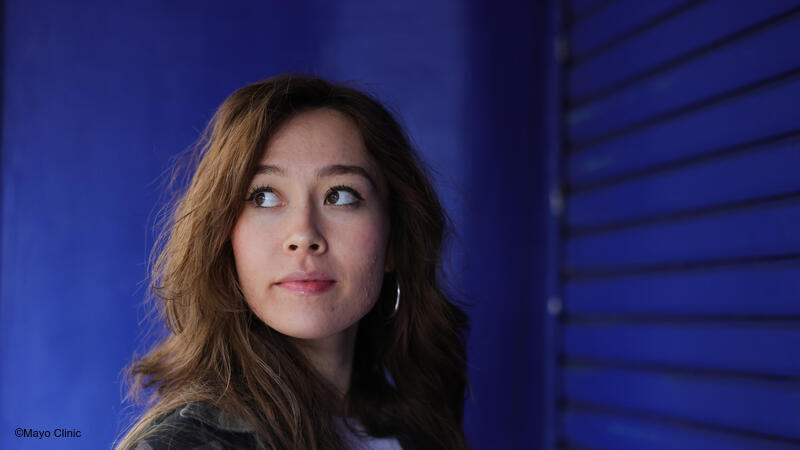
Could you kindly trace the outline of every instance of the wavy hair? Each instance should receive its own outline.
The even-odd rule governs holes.
[[[394,436],[428,449],[468,449],[462,425],[467,379],[465,342],[470,323],[458,300],[443,287],[447,277],[442,268],[443,246],[453,227],[431,183],[426,168],[393,115],[372,96],[351,87],[306,75],[284,74],[245,86],[228,97],[215,113],[197,145],[190,163],[191,180],[169,205],[150,259],[149,296],[167,333],[146,354],[126,367],[124,376],[129,386],[126,400],[145,404],[147,410],[127,431],[116,448],[130,448],[154,418],[188,401],[206,401],[254,424],[264,442],[276,448],[341,449],[344,442],[333,422],[334,410],[358,418],[372,437]],[[286,337],[267,326],[249,309],[238,283],[230,237],[244,204],[243,199],[271,135],[294,114],[316,108],[329,108],[348,115],[359,129],[367,149],[386,178],[389,187],[390,245],[396,271],[386,274],[377,304],[358,324],[350,389],[342,400]],[[395,304],[395,282],[401,287],[402,299],[397,315],[387,321]],[[154,390],[145,403],[141,399],[145,389]]]

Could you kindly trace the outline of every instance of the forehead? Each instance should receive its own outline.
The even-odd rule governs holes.
[[[285,166],[290,170],[296,170],[305,167],[315,167],[333,164],[360,164],[373,171],[377,168],[365,147],[360,131],[352,120],[343,113],[329,109],[315,109],[300,113],[292,117],[278,129],[269,142],[261,160],[262,164],[273,164]]]

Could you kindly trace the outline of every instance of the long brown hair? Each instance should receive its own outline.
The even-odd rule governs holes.
[[[314,76],[285,74],[242,87],[225,100],[214,115],[198,145],[190,170],[194,173],[188,186],[171,204],[152,254],[149,292],[169,333],[142,358],[134,360],[125,370],[130,387],[127,398],[139,402],[144,389],[154,389],[146,412],[128,431],[117,447],[125,449],[140,438],[150,420],[188,401],[206,401],[254,424],[263,440],[274,448],[343,449],[343,441],[332,421],[335,410],[357,418],[372,436],[395,436],[418,447],[450,449],[468,448],[462,425],[467,378],[465,341],[469,328],[467,315],[446,287],[441,255],[452,225],[435,192],[426,169],[393,115],[371,96],[344,84],[332,83]],[[350,388],[342,405],[332,388],[284,336],[262,323],[248,307],[238,284],[230,238],[249,185],[269,139],[286,120],[301,111],[327,107],[346,114],[358,126],[367,149],[385,176],[389,186],[390,244],[396,270],[386,275],[377,305],[359,322]],[[401,287],[401,303],[397,314],[389,319],[395,303],[396,283]]]

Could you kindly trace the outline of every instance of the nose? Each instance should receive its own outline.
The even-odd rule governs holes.
[[[290,212],[290,218],[288,222],[288,236],[283,246],[284,250],[289,253],[306,252],[317,254],[323,254],[327,249],[327,244],[322,234],[319,229],[319,225],[314,208],[307,206],[297,206],[294,211]]]

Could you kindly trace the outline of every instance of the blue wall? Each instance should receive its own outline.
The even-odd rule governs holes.
[[[796,107],[800,91],[800,0],[662,0],[653,2],[576,0],[565,1],[565,32],[570,44],[562,64],[564,120],[562,148],[564,204],[561,262],[563,310],[560,316],[558,438],[566,448],[753,450],[800,448],[800,357],[800,232],[800,110]]]
[[[0,389],[2,448],[107,448],[115,437],[127,412],[121,405],[120,371],[136,348],[141,348],[145,263],[153,238],[150,229],[160,197],[159,177],[175,154],[190,146],[219,103],[236,88],[285,70],[310,72],[340,80],[360,80],[401,115],[422,154],[436,172],[436,184],[462,238],[451,251],[454,276],[474,303],[469,365],[475,401],[468,403],[464,426],[474,448],[524,448],[542,437],[543,409],[544,300],[546,293],[544,220],[547,188],[544,77],[550,65],[545,1],[521,6],[510,2],[417,1],[376,3],[364,1],[237,2],[225,7],[218,2],[99,1],[8,0],[4,2],[2,130],[2,245]],[[11,432],[17,427],[40,429],[80,429],[81,439],[18,440]]]

